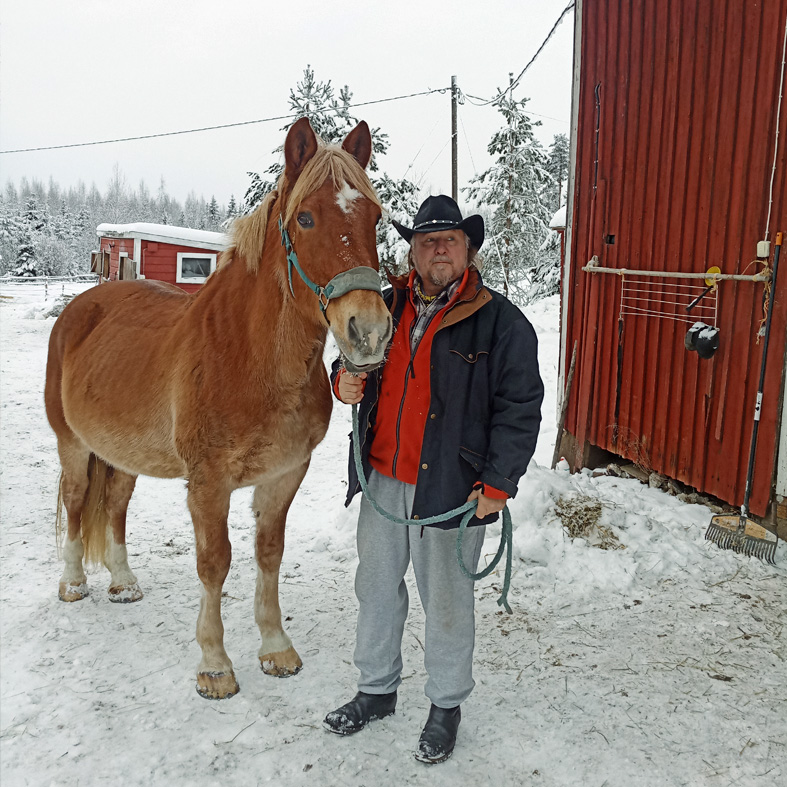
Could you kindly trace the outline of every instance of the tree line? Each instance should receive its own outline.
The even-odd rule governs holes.
[[[24,276],[67,275],[86,272],[91,251],[97,247],[96,227],[102,223],[147,222],[226,232],[235,217],[253,211],[276,183],[283,167],[280,147],[272,152],[274,162],[261,174],[249,171],[249,188],[240,203],[232,196],[224,206],[213,197],[208,201],[191,192],[183,204],[168,195],[163,178],[153,193],[143,181],[132,189],[117,165],[104,194],[93,184],[89,189],[82,183],[64,190],[51,179],[48,184],[23,178],[18,186],[8,182],[0,198],[0,274]],[[568,162],[568,139],[558,134],[546,150],[533,133],[540,122],[532,120],[526,111],[527,98],[516,101],[510,93],[500,93],[494,105],[502,117],[502,124],[487,146],[494,165],[472,178],[465,189],[464,213],[479,212],[485,217],[486,229],[482,271],[486,282],[520,304],[558,292],[560,238],[549,227],[550,219],[564,202]],[[387,133],[373,127],[373,156],[368,172],[386,212],[377,229],[378,251],[383,272],[404,273],[407,247],[393,227],[391,218],[409,225],[420,203],[417,185],[406,178],[394,179],[379,168],[390,143]],[[319,82],[310,66],[289,96],[290,111],[297,116],[306,116],[325,143],[339,143],[359,120],[350,112],[352,93],[347,85],[336,91],[330,81]]]
[[[464,190],[470,204],[463,212],[480,212],[485,218],[486,239],[481,260],[484,279],[520,305],[559,292],[559,236],[548,227],[552,217],[564,203],[569,153],[567,135],[557,134],[547,150],[534,135],[540,122],[531,119],[526,110],[527,98],[516,100],[508,93],[502,93],[494,103],[505,123],[492,137],[487,150],[494,158],[493,166],[473,178]],[[392,178],[379,170],[379,161],[389,147],[388,135],[373,127],[373,157],[368,172],[385,209],[385,214],[377,229],[377,243],[381,269],[393,274],[405,272],[407,247],[393,227],[392,218],[409,225],[418,208],[418,186],[409,180]],[[331,83],[318,81],[312,68],[307,66],[301,81],[289,93],[289,108],[294,115],[308,117],[313,128],[326,142],[338,144],[359,121],[350,111],[352,93],[347,85],[336,92]],[[253,210],[274,186],[281,172],[280,148],[275,149],[276,161],[262,174],[248,172],[251,182],[244,199],[244,213]]]
[[[239,205],[233,196],[224,207],[213,197],[208,201],[192,192],[183,203],[168,195],[163,178],[154,194],[143,180],[136,188],[130,187],[117,164],[104,194],[93,183],[89,188],[81,182],[75,187],[63,189],[51,177],[47,184],[35,179],[22,178],[18,186],[8,181],[0,198],[0,275],[33,276],[73,275],[89,271],[90,251],[97,249],[96,227],[102,223],[119,224],[141,222],[175,225],[223,232],[226,221],[239,213]]]

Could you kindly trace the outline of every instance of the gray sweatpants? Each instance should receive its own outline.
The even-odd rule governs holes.
[[[451,708],[462,703],[470,694],[475,684],[471,673],[475,634],[473,581],[461,573],[456,554],[457,529],[447,530],[431,527],[421,528],[395,524],[379,515],[364,497],[361,504],[357,533],[359,562],[355,584],[359,610],[354,661],[360,672],[358,690],[372,694],[392,693],[400,684],[402,667],[401,646],[409,599],[404,577],[411,559],[421,601],[426,614],[424,663],[428,676],[424,694],[440,708]],[[401,518],[410,518],[415,487],[372,471],[369,481],[370,494],[384,510]],[[463,540],[463,560],[469,571],[475,573],[483,544],[485,526],[467,527]]]

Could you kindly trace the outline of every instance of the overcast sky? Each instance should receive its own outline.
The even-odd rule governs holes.
[[[0,21],[0,150],[78,143],[240,122],[288,114],[288,96],[310,63],[318,80],[349,86],[357,103],[449,86],[453,74],[465,93],[489,99],[508,84],[509,73],[520,74],[570,0],[456,0],[452,3],[423,0],[363,4],[346,0],[228,0],[222,4],[211,0],[3,0]],[[181,200],[191,191],[225,205],[231,194],[241,199],[248,184],[247,170],[262,171],[275,159],[271,151],[283,142],[283,120],[217,131],[73,149],[0,155],[0,182],[52,178],[64,188],[81,181],[105,191],[116,163],[132,188],[143,178],[153,193],[164,178],[169,194]],[[420,184],[422,195],[450,191],[450,97],[448,92],[358,108],[353,114],[390,134],[390,150],[378,163],[393,178],[405,176]],[[573,9],[519,84],[514,97],[531,97],[528,107],[544,124],[536,133],[546,146],[556,133],[569,133],[573,31]],[[459,111],[459,186],[490,163],[485,146],[503,118],[493,108],[464,104]]]

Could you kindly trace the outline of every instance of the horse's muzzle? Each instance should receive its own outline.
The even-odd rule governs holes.
[[[374,370],[384,362],[386,350],[392,335],[392,321],[387,309],[384,314],[370,319],[357,314],[350,317],[345,324],[343,331],[334,329],[334,334],[340,350],[344,358],[345,368],[352,373],[356,374]]]

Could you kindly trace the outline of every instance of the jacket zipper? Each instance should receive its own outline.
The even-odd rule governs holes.
[[[396,448],[392,464],[393,477],[396,477],[396,472],[398,457],[400,450],[400,429],[403,410],[407,394],[408,384],[410,377],[414,377],[414,356],[417,351],[417,348],[411,352],[410,360],[406,369],[403,394],[397,416],[396,429]]]
[[[396,429],[396,448],[392,464],[392,472],[395,479],[399,452],[400,452],[400,428],[403,409],[407,393],[408,382],[411,375],[414,379],[414,357],[421,343],[420,340],[415,350],[411,350],[411,355],[405,375],[405,383],[402,398],[397,416]],[[478,293],[477,289],[471,296],[463,298],[459,298],[445,310],[446,316],[454,307],[463,302],[473,300]],[[435,333],[440,329],[439,325]],[[398,322],[395,329],[398,329]]]

